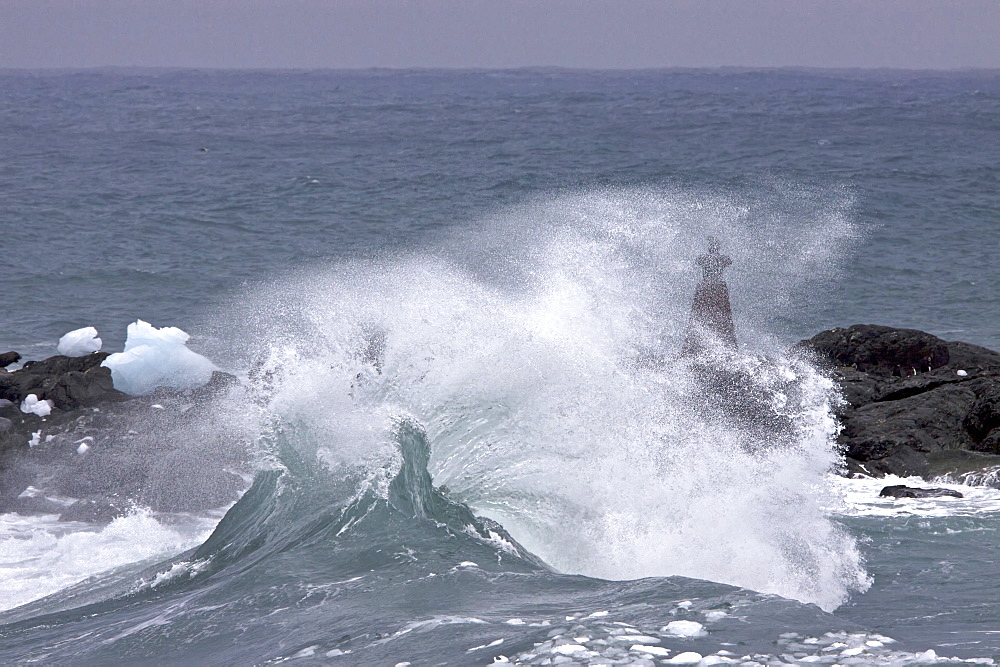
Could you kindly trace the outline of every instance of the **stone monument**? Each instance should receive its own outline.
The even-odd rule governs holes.
[[[696,287],[686,337],[681,352],[681,356],[696,356],[706,351],[719,350],[735,352],[737,348],[736,332],[733,322],[728,287],[722,276],[724,269],[733,262],[728,256],[721,254],[719,240],[715,237],[708,237],[708,252],[698,257],[697,263],[702,269],[703,277]]]

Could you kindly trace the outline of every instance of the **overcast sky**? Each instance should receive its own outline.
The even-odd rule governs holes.
[[[1000,68],[1000,0],[290,0],[0,0],[0,67],[38,68],[51,67],[143,66],[230,68],[484,67],[556,66],[588,68],[703,67],[726,66],[884,67],[944,69],[974,67]]]

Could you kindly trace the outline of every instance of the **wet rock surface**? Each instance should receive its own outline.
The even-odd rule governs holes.
[[[982,468],[1000,465],[1000,353],[963,342],[948,342],[921,331],[873,325],[857,325],[822,332],[796,346],[830,371],[842,390],[845,402],[838,411],[843,427],[839,440],[847,458],[848,473],[933,476],[968,472],[973,465]],[[977,456],[953,456],[954,452],[973,453]]]
[[[880,493],[880,497],[906,498],[922,498],[951,497],[962,498],[965,496],[960,492],[944,488],[931,488],[909,487],[905,485],[893,485],[884,487]]]
[[[0,512],[57,514],[64,520],[107,522],[140,506],[163,512],[188,512],[215,508],[236,500],[248,483],[241,474],[249,470],[249,445],[234,429],[221,427],[217,420],[229,418],[217,408],[222,401],[236,405],[242,388],[233,376],[217,371],[206,386],[190,391],[158,390],[149,396],[131,397],[113,388],[109,369],[99,365],[107,355],[99,352],[82,357],[55,356],[0,375]],[[22,412],[22,402],[30,394],[52,403],[51,413],[44,416]]]

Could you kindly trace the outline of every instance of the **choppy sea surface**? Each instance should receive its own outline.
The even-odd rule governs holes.
[[[961,487],[964,499],[887,500],[876,495],[885,481],[838,478],[834,383],[787,348],[822,329],[862,322],[919,328],[943,337],[1000,349],[1000,76],[999,72],[713,71],[581,72],[551,70],[286,72],[0,70],[0,224],[6,249],[0,347],[43,359],[67,330],[96,325],[108,351],[121,350],[127,324],[138,319],[191,332],[190,346],[242,380],[206,407],[164,402],[156,418],[131,415],[129,456],[156,455],[164,411],[183,465],[148,465],[157,491],[108,524],[12,511],[0,517],[0,663],[89,664],[140,662],[395,664],[903,664],[1000,660],[1000,491],[995,483]],[[727,272],[741,349],[730,363],[781,418],[779,430],[733,418],[706,399],[699,371],[677,356],[697,275],[693,262],[713,234],[734,262]],[[246,492],[235,505],[192,510],[178,498],[206,478],[219,444],[246,450]],[[84,475],[111,475],[115,457],[96,430],[88,453],[47,443],[50,460]],[[26,493],[69,504],[73,494],[42,475]]]

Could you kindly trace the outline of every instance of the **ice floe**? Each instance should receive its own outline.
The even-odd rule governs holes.
[[[67,333],[60,338],[57,348],[59,354],[70,357],[81,357],[99,351],[102,346],[102,341],[95,327],[85,327]]]
[[[32,393],[27,395],[21,404],[20,409],[23,413],[32,414],[43,417],[50,415],[54,404],[51,400],[40,400],[37,395]]]
[[[180,390],[197,388],[206,384],[216,369],[215,365],[205,357],[187,348],[189,334],[176,327],[157,328],[142,320],[138,320],[127,327],[127,338],[123,352],[110,355],[102,364],[111,369],[113,384],[116,389],[130,395],[145,395],[162,386]]]

